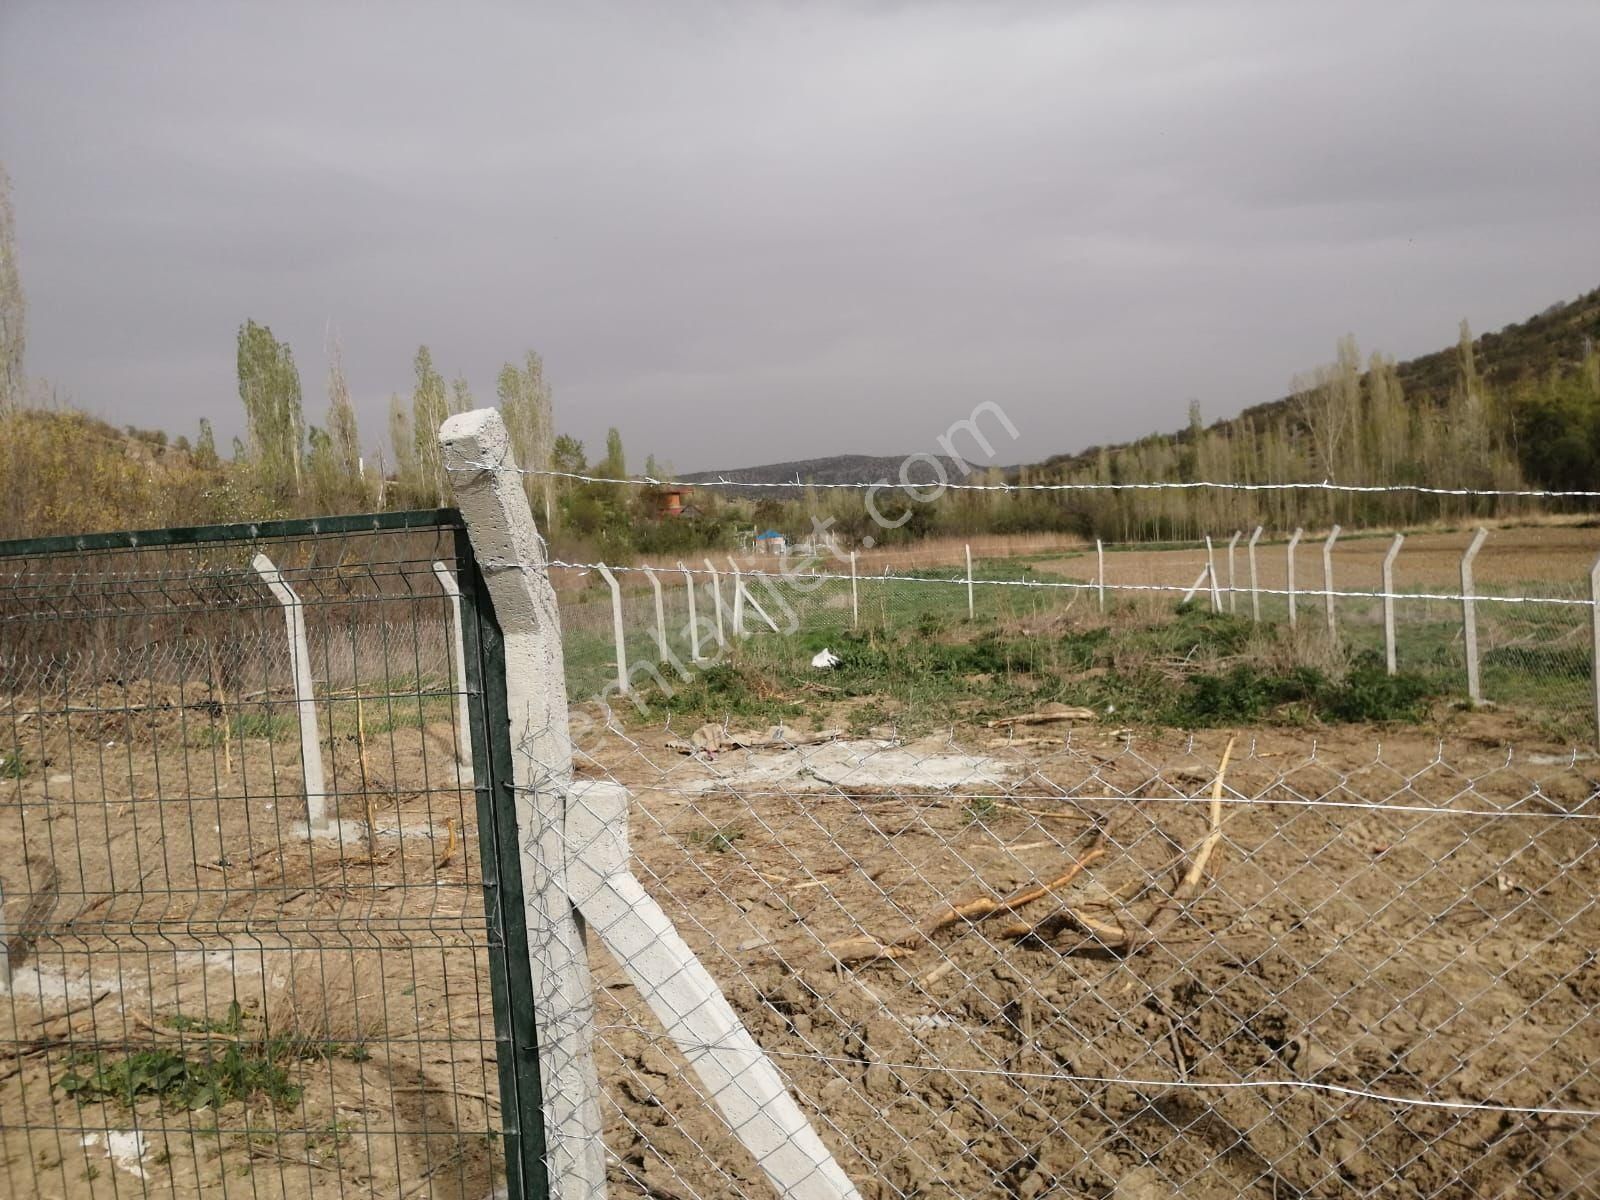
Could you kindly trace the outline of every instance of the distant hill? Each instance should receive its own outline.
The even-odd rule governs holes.
[[[1575,371],[1591,348],[1600,343],[1600,287],[1571,301],[1554,303],[1534,317],[1479,336],[1472,343],[1483,380],[1496,391],[1507,392],[1517,386],[1559,372]],[[1459,346],[1453,346],[1395,364],[1395,373],[1409,403],[1444,402],[1459,383]],[[1236,417],[1214,422],[1210,428],[1228,431],[1246,425],[1261,425],[1285,417],[1296,402],[1287,396],[1246,408]],[[1037,464],[1038,469],[1053,474],[1091,465],[1103,447],[1093,446],[1052,456]],[[1168,435],[1174,442],[1188,441],[1191,431],[1181,428]],[[1133,442],[1106,445],[1103,449],[1112,453],[1128,448]]]
[[[1476,337],[1474,346],[1484,380],[1495,389],[1503,392],[1526,381],[1577,368],[1590,346],[1600,342],[1600,292],[1599,288],[1572,301],[1555,303],[1534,317]],[[755,483],[779,483],[811,480],[819,483],[894,480],[906,456],[841,455],[682,475],[685,482],[721,480]],[[1459,347],[1453,346],[1396,364],[1395,371],[1409,403],[1444,401],[1458,382]],[[1125,443],[1079,448],[1054,455],[1036,464],[1006,468],[1007,477],[1015,479],[1024,471],[1036,478],[1041,472],[1050,477],[1092,464],[1102,450],[1114,453],[1134,445],[1137,439]],[[1261,424],[1283,417],[1296,401],[1288,396],[1245,408],[1238,416],[1213,423],[1212,429],[1227,429],[1244,424]],[[1178,429],[1167,436],[1181,444],[1189,439],[1189,429]]]
[[[681,475],[682,481],[693,483],[721,480],[757,484],[805,482],[809,481],[821,484],[884,480],[895,481],[907,456],[877,456],[847,454],[820,458],[798,460],[734,469],[705,471]],[[926,460],[919,457],[908,474],[913,481],[931,480],[933,473]],[[954,463],[941,459],[951,479],[958,476]],[[739,495],[744,489],[730,488],[727,492]],[[751,488],[747,494],[755,494],[765,489]],[[787,499],[794,494],[786,491],[780,494]]]

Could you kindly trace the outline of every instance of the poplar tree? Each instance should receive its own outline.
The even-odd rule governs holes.
[[[0,412],[20,404],[24,397],[25,303],[17,261],[10,179],[0,164]]]
[[[391,447],[394,455],[394,475],[396,486],[402,495],[404,503],[415,503],[421,491],[416,446],[409,415],[400,396],[392,395],[390,401],[388,426]]]
[[[269,327],[248,320],[238,334],[237,367],[239,394],[246,411],[249,457],[262,491],[281,503],[300,496],[304,430],[300,379],[289,344],[275,339]]]
[[[442,453],[438,438],[439,427],[450,414],[445,380],[434,366],[429,349],[424,345],[419,348],[414,360],[415,382],[412,403],[412,431],[418,482],[423,503],[431,505],[439,504],[446,493]]]
[[[522,368],[510,363],[504,364],[497,381],[497,397],[518,463],[528,472],[547,472],[551,469],[553,445],[555,440],[551,391],[544,377],[542,359],[536,352],[528,351]],[[547,474],[524,475],[525,490],[531,502],[542,505],[546,530],[553,533],[558,519],[557,480]]]
[[[361,475],[361,448],[356,414],[350,396],[342,361],[342,351],[336,342],[331,352],[327,425],[333,462],[346,477],[354,481],[359,480]]]

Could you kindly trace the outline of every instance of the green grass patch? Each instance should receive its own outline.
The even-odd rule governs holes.
[[[97,1053],[75,1062],[56,1082],[56,1086],[81,1104],[110,1101],[131,1107],[139,1100],[153,1096],[168,1108],[190,1110],[219,1107],[236,1100],[263,1099],[280,1108],[291,1106],[299,1101],[302,1089],[293,1082],[284,1064],[291,1058],[283,1046],[232,1041],[219,1049],[220,1043],[208,1043],[200,1047],[153,1047],[123,1054]]]
[[[1273,671],[1252,663],[1237,663],[1223,673],[1203,673],[1190,676],[1163,711],[1163,723],[1189,728],[1243,725],[1290,718],[1291,723],[1307,723],[1315,718],[1326,723],[1413,723],[1425,719],[1436,689],[1426,677],[1410,672],[1389,676],[1381,664],[1363,660],[1335,679],[1316,667],[1298,666]]]
[[[733,659],[709,667],[666,691],[645,689],[647,704],[693,723],[720,721],[758,727],[817,711],[820,697],[846,703],[850,728],[893,721],[903,734],[918,734],[961,720],[979,722],[1056,702],[1091,707],[1109,722],[1192,728],[1269,723],[1421,722],[1448,687],[1441,673],[1409,670],[1389,677],[1380,658],[1365,652],[1316,650],[1316,664],[1308,663],[1290,631],[1186,604],[1165,619],[1111,624],[1051,622],[1056,628],[1038,632],[924,612],[914,627],[887,631],[807,630],[792,637],[756,637],[736,648]],[[809,666],[811,657],[825,645],[842,660],[838,669],[820,673]]]
[[[0,754],[0,779],[21,780],[29,774],[29,766],[19,753],[11,752]]]

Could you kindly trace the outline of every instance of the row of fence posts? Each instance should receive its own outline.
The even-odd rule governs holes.
[[[315,686],[304,603],[266,553],[257,553],[250,564],[274,598],[283,607],[300,746],[300,758],[307,804],[306,838],[341,836],[340,827],[327,811],[329,795],[323,765]],[[456,763],[460,783],[471,786],[471,740],[460,593],[456,579],[444,562],[433,562],[432,570],[450,607],[451,675],[455,700],[453,719],[456,725]]]
[[[1245,542],[1248,589],[1238,586],[1235,556],[1244,531],[1234,531],[1225,549],[1226,587],[1217,568],[1217,553],[1211,535],[1204,535],[1206,564],[1181,599],[1188,604],[1204,587],[1212,612],[1238,613],[1240,592],[1248,590],[1251,621],[1262,621],[1257,548],[1264,531],[1257,525]],[[1489,533],[1480,526],[1463,553],[1460,564],[1460,599],[1468,697],[1475,706],[1483,702],[1472,565]],[[1397,531],[1381,563],[1381,593],[1385,669],[1392,677],[1398,669],[1395,611],[1395,563],[1406,537]],[[781,630],[746,586],[740,566],[730,556],[732,637],[746,637],[746,609],[754,611],[775,633]],[[612,571],[604,564],[598,568],[611,591],[618,692],[625,695],[630,691],[621,588]],[[1333,552],[1343,530],[1335,523],[1321,544],[1324,621],[1329,638],[1338,638]],[[1600,563],[1598,559],[1590,576],[1590,603],[1593,608],[1592,669],[1596,730],[1600,737]],[[1299,628],[1299,604],[1296,571],[1297,553],[1304,531],[1296,527],[1285,545],[1285,594],[1289,627]],[[688,598],[691,662],[703,663],[702,631],[696,615],[696,588],[691,569],[679,562]],[[661,662],[671,660],[661,584],[654,569],[643,568],[654,592],[655,638]],[[715,615],[715,636],[719,650],[727,645],[721,571],[706,558]],[[1095,539],[1096,570],[1093,582],[1100,613],[1106,613],[1107,573],[1103,540]],[[860,592],[856,552],[849,553],[851,628],[860,627]],[[976,618],[974,564],[970,544],[964,547],[967,618]]]

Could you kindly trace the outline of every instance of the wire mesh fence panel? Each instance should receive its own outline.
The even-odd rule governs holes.
[[[451,600],[438,573],[462,568],[457,525],[445,513],[386,516],[0,546],[0,867],[6,976],[0,995],[0,1192],[10,1195],[487,1196],[506,1183],[489,956],[471,739],[461,724],[468,681],[459,677]]]
[[[1581,760],[1465,745],[1444,755],[1433,737],[1385,737],[1380,750],[1366,730],[1180,736],[1052,726],[1053,738],[970,728],[915,739],[802,732],[764,740],[736,730],[690,744],[639,721],[585,740],[578,773],[628,788],[633,870],[699,958],[862,1196],[1078,1196],[1591,1195],[1600,1165],[1600,1072],[1595,1071],[1600,802]],[[732,1042],[696,1044],[662,1025],[660,986],[642,989],[622,965],[596,955],[597,1048],[612,1183],[632,1195],[769,1196],[770,1186],[698,1068]]]

